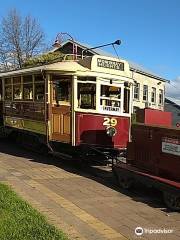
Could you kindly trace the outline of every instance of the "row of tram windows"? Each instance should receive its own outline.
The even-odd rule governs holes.
[[[8,100],[10,101],[14,100],[35,101],[44,101],[45,83],[42,75],[38,74],[40,75],[31,75],[17,76],[10,78],[4,78],[4,100]],[[1,91],[2,89],[2,80],[1,82]],[[2,91],[1,93],[1,99],[2,97]]]
[[[82,78],[78,78],[77,84],[77,88],[78,94],[77,93],[78,103],[78,108],[85,109],[90,109],[94,110],[97,109],[97,103],[99,106],[100,111],[106,111],[120,113],[129,113],[130,91],[129,87],[125,86],[124,85],[123,91],[124,89],[124,94],[122,94],[122,88],[118,86],[114,86],[113,84],[100,84],[100,88],[98,88],[100,92],[99,96],[100,95],[99,99],[97,99],[97,88],[96,78],[84,78],[80,77]],[[124,96],[122,100],[122,95]]]
[[[80,109],[96,110],[98,109],[101,111],[121,113],[129,113],[130,94],[130,90],[128,86],[124,86],[123,89],[119,86],[115,86],[112,84],[103,84],[97,81],[95,77],[77,77],[77,107]],[[69,105],[71,100],[71,80],[66,77],[62,76],[53,76],[53,101],[57,106],[62,104]],[[100,87],[96,88],[98,83]],[[100,93],[97,92],[99,88]],[[122,95],[122,91],[124,91],[123,93]]]

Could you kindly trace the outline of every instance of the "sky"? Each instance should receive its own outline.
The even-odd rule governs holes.
[[[180,0],[90,0],[33,0],[29,1],[19,0],[6,0],[1,2],[0,13],[0,19],[8,13],[12,8],[16,8],[24,16],[29,14],[38,20],[46,35],[47,41],[53,43],[58,33],[63,32],[69,33],[75,40],[95,46],[113,42],[118,39],[122,40],[122,44],[116,48],[119,56],[124,59],[132,61],[141,65],[166,79],[171,80],[171,85],[167,86],[167,94],[180,99],[180,8]],[[102,49],[115,54],[113,47]]]

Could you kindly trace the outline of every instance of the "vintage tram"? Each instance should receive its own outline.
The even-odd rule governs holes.
[[[0,104],[1,124],[5,134],[15,139],[19,142],[31,145],[36,148],[43,151],[48,150],[49,151],[58,152],[67,157],[82,156],[94,156],[106,159],[113,156],[117,156],[126,148],[130,135],[130,127],[132,108],[132,91],[133,81],[130,75],[129,65],[126,61],[104,56],[95,55],[76,60],[65,60],[71,58],[66,56],[58,62],[0,73]]]

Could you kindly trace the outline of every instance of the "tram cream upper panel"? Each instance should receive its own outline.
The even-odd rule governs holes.
[[[103,74],[108,75],[121,76],[124,81],[126,77],[130,79],[131,79],[129,66],[128,62],[114,58],[103,56],[95,55],[91,57],[87,57],[81,60],[73,61],[62,61],[54,63],[41,66],[37,66],[23,69],[15,70],[7,72],[0,73],[0,77],[12,76],[18,74],[24,74],[39,71],[58,71],[71,73],[80,72],[78,73],[84,72],[93,75],[93,71],[97,77],[99,74],[99,76],[103,77],[102,73]]]
[[[83,66],[90,69],[92,71],[104,73],[121,76],[130,78],[130,70],[128,62],[124,60],[120,60],[116,58],[109,57],[105,56],[95,55],[91,57],[87,57],[81,60],[79,60],[79,63]]]
[[[54,63],[46,65],[34,67],[17,70],[10,71],[8,72],[0,73],[0,77],[12,76],[15,75],[20,74],[24,74],[39,71],[54,71],[69,72],[85,71],[89,71],[89,69],[82,66],[75,61],[62,61],[60,62]]]

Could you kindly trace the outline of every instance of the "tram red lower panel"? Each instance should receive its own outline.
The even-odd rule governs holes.
[[[129,141],[129,137],[130,119],[127,117],[116,116],[112,116],[96,114],[80,113],[76,113],[76,145],[79,145],[84,143],[101,147],[120,148],[126,148],[127,146],[127,142]],[[107,124],[110,124],[115,122],[117,124],[113,127],[115,128],[117,132],[115,136],[111,137],[110,137],[106,134],[106,130]]]

